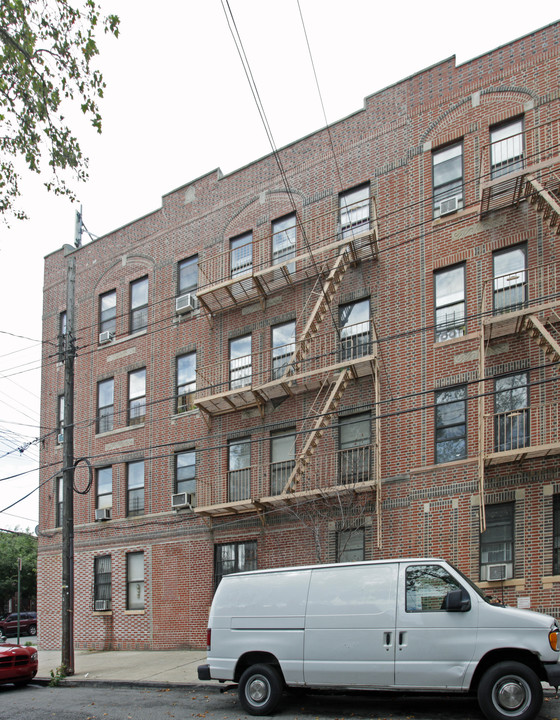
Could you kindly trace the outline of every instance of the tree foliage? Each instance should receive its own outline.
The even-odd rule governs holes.
[[[20,578],[20,583],[22,603],[29,599],[36,597],[37,547],[37,538],[29,533],[19,532],[0,532],[0,610],[8,600],[16,595],[17,591],[18,565],[18,558],[22,558],[22,568]]]
[[[0,216],[7,220],[8,216],[26,217],[25,212],[15,206],[19,195],[20,165],[36,173],[43,172],[45,163],[49,166],[45,187],[56,193],[74,198],[74,194],[59,171],[70,171],[76,180],[87,180],[87,163],[77,139],[68,125],[64,113],[70,106],[78,106],[97,131],[101,133],[101,117],[97,101],[102,98],[105,85],[101,72],[93,66],[99,51],[96,37],[100,31],[118,36],[119,20],[115,14],[102,18],[99,5],[93,0],[0,0]]]

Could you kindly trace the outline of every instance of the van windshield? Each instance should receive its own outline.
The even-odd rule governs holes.
[[[467,576],[464,573],[451,563],[448,563],[453,569],[465,582],[470,588],[486,602],[489,604],[497,604],[491,598],[491,596],[484,594],[480,588]]]

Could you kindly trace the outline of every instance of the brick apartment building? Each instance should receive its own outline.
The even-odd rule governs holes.
[[[447,557],[490,593],[510,602],[560,615],[560,459],[558,362],[560,358],[560,151],[559,22],[457,67],[453,57],[368,97],[361,111],[226,176],[215,170],[164,196],[161,208],[79,249],[67,246],[46,257],[43,326],[42,426],[53,430],[42,443],[38,605],[42,646],[61,646],[61,495],[64,365],[51,351],[57,337],[64,339],[68,256],[76,262],[75,458],[88,458],[94,474],[88,493],[75,495],[75,645],[82,648],[204,647],[208,608],[221,575],[242,569],[403,556],[433,555]],[[75,477],[78,490],[88,490],[84,463]]]

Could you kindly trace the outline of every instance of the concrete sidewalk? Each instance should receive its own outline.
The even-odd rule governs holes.
[[[166,686],[171,684],[192,685],[216,685],[215,681],[198,681],[197,666],[206,662],[206,652],[193,650],[143,651],[94,651],[80,650],[75,652],[75,673],[64,682],[84,682],[88,683],[103,682],[110,682],[114,684],[154,684]],[[39,643],[39,668],[36,680],[43,682],[51,680],[51,669],[55,674],[62,661],[60,650],[41,650]]]

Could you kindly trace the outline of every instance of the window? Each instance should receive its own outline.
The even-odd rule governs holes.
[[[63,477],[61,476],[56,478],[55,482],[56,484],[56,496],[55,519],[56,527],[62,527],[63,517]]]
[[[194,408],[194,401],[196,386],[196,351],[177,357],[177,386],[176,395],[177,401],[176,412],[179,413],[185,412]]]
[[[435,302],[435,341],[440,342],[465,335],[466,330],[465,319],[465,265],[460,265],[434,272]]]
[[[97,471],[97,490],[96,507],[97,509],[112,508],[113,503],[112,496],[112,467],[99,468]]]
[[[215,550],[214,575],[215,587],[217,587],[222,579],[225,575],[237,572],[248,571],[257,569],[257,545],[256,541],[244,542],[216,545]]]
[[[235,389],[251,385],[252,379],[252,350],[251,335],[247,335],[229,341],[230,389]]]
[[[97,433],[103,433],[113,430],[114,408],[114,378],[98,382],[98,404]]]
[[[62,311],[59,316],[58,349],[58,358],[60,362],[64,362],[67,345],[66,347],[67,324],[67,315],[66,311]]]
[[[178,263],[178,295],[181,296],[188,293],[195,295],[198,287],[198,256],[194,256]]]
[[[523,372],[495,379],[494,395],[495,415],[494,419],[495,447],[496,452],[512,450],[529,445],[529,399],[528,376],[527,372]]]
[[[112,593],[111,556],[106,554],[105,556],[94,557],[94,609],[98,611],[110,610]]]
[[[272,375],[273,379],[281,378],[285,373],[288,368],[291,359],[295,351],[295,320],[290,322],[272,327]]]
[[[296,247],[296,218],[295,213],[272,222],[272,255],[273,265],[288,261],[295,257]],[[295,272],[295,263],[291,262],[286,267],[287,271],[291,273]]]
[[[406,568],[406,612],[429,612],[446,611],[446,596],[450,592],[464,589],[443,567],[436,565],[413,565]]]
[[[64,394],[58,396],[57,409],[57,444],[62,444],[63,440],[64,428]]]
[[[369,299],[365,299],[357,302],[341,305],[339,309],[341,353],[341,361],[354,359],[371,354],[370,343],[370,310]]]
[[[363,413],[339,418],[339,482],[345,484],[370,480],[371,413]]]
[[[523,168],[523,119],[517,119],[496,126],[490,129],[491,178],[493,179]]]
[[[128,462],[127,471],[127,512],[128,516],[144,515],[144,461]]]
[[[251,444],[248,438],[229,442],[228,447],[228,501],[234,501],[246,499],[251,496]]]
[[[146,328],[148,323],[148,290],[149,286],[148,277],[144,277],[131,283],[130,288],[130,333],[138,332]]]
[[[295,466],[295,449],[296,437],[293,429],[275,432],[272,436],[270,443],[270,454],[271,458],[270,473],[270,495],[276,495],[281,494],[288,481]]]
[[[370,192],[369,185],[366,184],[343,193],[339,196],[340,228],[340,233],[342,238],[352,237],[368,230],[370,226],[370,220],[369,197]]]
[[[444,463],[466,458],[467,454],[466,416],[467,408],[467,389],[465,385],[440,391],[435,394],[435,463]]]
[[[525,305],[527,290],[527,246],[523,244],[493,253],[493,283],[494,287],[493,304],[495,313],[510,312],[520,309]]]
[[[116,331],[116,289],[103,294],[99,298],[99,326],[100,332],[110,332],[114,334]]]
[[[358,528],[354,529],[349,529],[338,531],[336,536],[337,548],[337,562],[357,562],[365,560],[365,533],[363,528]]]
[[[129,390],[128,417],[128,425],[142,424],[145,420],[146,408],[146,370],[144,368],[129,373],[129,382],[128,386]]]
[[[432,156],[433,184],[433,211],[434,219],[446,213],[463,207],[463,150],[462,141],[434,152]]]
[[[480,546],[481,580],[504,579],[513,576],[514,521],[514,503],[504,503],[502,504],[490,505],[486,507],[486,530],[480,535]]]
[[[248,232],[230,241],[230,251],[231,273],[232,278],[249,273],[252,269],[253,260],[252,255],[252,233]]]
[[[176,453],[176,468],[175,493],[187,493],[187,500],[192,506],[196,505],[196,450],[191,450]]]
[[[145,605],[144,600],[144,552],[132,552],[126,554],[126,571],[127,599],[126,606],[127,610],[143,610]]]
[[[553,572],[554,575],[560,575],[560,495],[556,493],[553,497]]]

